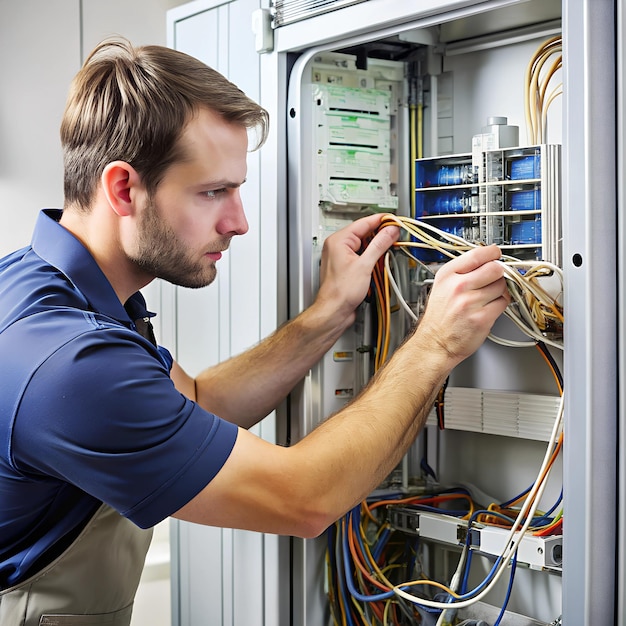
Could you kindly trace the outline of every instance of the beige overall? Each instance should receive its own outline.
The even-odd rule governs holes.
[[[152,536],[152,530],[142,530],[108,506],[102,505],[82,532],[65,552],[41,571],[22,583],[0,592],[0,626],[129,626],[133,602],[144,564],[145,558]]]

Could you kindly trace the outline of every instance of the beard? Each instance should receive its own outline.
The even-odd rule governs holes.
[[[200,258],[194,258],[188,250],[186,245],[163,219],[158,206],[151,197],[139,221],[138,234],[134,253],[128,254],[128,258],[141,270],[166,281],[179,286],[195,289],[205,287],[214,281],[217,271],[214,262],[210,262],[203,254]],[[230,238],[226,238],[213,243],[212,248],[204,251],[206,253],[225,250],[228,246]]]

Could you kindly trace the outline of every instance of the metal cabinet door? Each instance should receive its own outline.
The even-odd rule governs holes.
[[[276,280],[273,272],[276,249],[276,226],[272,219],[272,210],[261,212],[261,157],[258,151],[249,154],[247,178],[241,193],[250,229],[246,236],[233,238],[229,252],[220,260],[216,282],[207,288],[193,291],[164,285],[170,305],[164,307],[175,315],[174,339],[176,358],[190,374],[195,375],[204,368],[238,353],[255,344],[276,327]],[[174,522],[172,535],[173,623],[182,626],[259,626],[278,624],[277,584],[276,580],[278,539],[274,536]],[[258,101],[260,89],[260,59],[254,48],[254,37],[251,29],[252,12],[260,6],[259,0],[202,0],[189,3],[168,12],[168,45],[196,57],[221,72],[252,98]],[[253,432],[274,442],[274,416],[268,416]]]

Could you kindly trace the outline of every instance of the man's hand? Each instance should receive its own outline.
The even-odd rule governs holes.
[[[354,321],[355,310],[366,296],[369,288],[373,269],[378,260],[399,237],[399,228],[394,226],[384,228],[375,235],[364,249],[363,242],[377,230],[381,220],[381,215],[373,215],[359,219],[328,237],[324,243],[320,274],[320,287],[315,304],[327,306],[345,321],[345,328]]]
[[[434,346],[439,345],[453,361],[460,362],[474,352],[483,343],[495,321],[505,310],[510,301],[510,297],[503,274],[503,267],[494,261],[500,258],[501,252],[496,245],[476,248],[445,264],[437,273],[424,315],[419,327],[420,334],[428,333]]]

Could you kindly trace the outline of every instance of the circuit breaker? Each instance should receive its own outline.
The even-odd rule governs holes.
[[[499,245],[504,253],[522,259],[545,260],[561,266],[560,145],[544,145],[475,151],[471,153],[421,159],[415,162],[415,214],[418,219],[429,222],[443,230],[470,241]],[[438,257],[433,254],[424,256],[426,260],[435,261]]]

